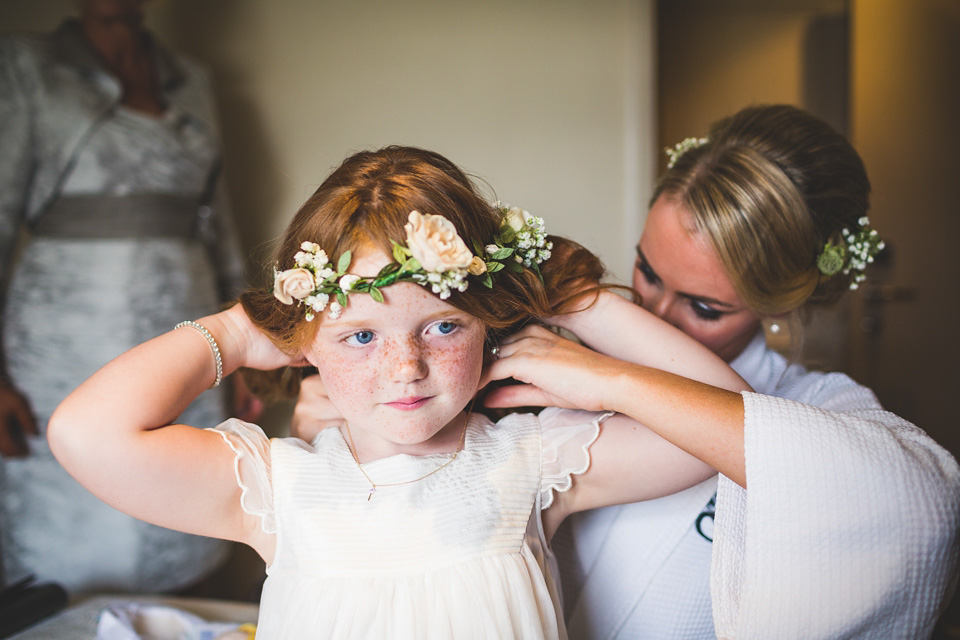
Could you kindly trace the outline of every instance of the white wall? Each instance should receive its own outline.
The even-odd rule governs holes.
[[[654,0],[473,0],[348,1],[328,0],[159,0],[148,6],[150,26],[164,41],[206,62],[214,72],[227,152],[226,174],[246,246],[251,249],[278,235],[303,200],[346,155],[355,150],[396,143],[435,149],[490,183],[499,198],[546,217],[550,231],[572,237],[600,254],[620,280],[627,282],[654,169]],[[0,5],[0,30],[51,28],[72,6],[62,0],[4,0]]]

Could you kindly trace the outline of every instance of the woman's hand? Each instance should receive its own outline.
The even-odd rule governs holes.
[[[494,380],[512,378],[523,383],[499,387],[490,391],[485,397],[485,406],[503,408],[529,406],[551,406],[599,411],[616,409],[612,406],[615,399],[606,397],[612,382],[633,366],[628,363],[606,356],[558,335],[540,326],[530,326],[506,339],[499,348],[499,358],[487,367],[481,380],[482,387]]]
[[[28,455],[27,435],[39,436],[35,418],[26,399],[15,389],[11,386],[0,383],[0,457],[20,457]]]
[[[301,439],[307,442],[312,442],[322,429],[343,424],[342,416],[326,394],[325,387],[319,375],[312,375],[304,378],[300,384],[300,390],[293,413],[290,430],[290,435]]]

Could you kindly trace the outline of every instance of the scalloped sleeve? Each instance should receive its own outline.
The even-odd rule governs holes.
[[[260,519],[263,532],[270,534],[276,534],[276,526],[271,469],[271,450],[270,441],[259,426],[232,418],[212,429],[220,434],[235,456],[234,468],[237,482],[241,490],[241,506],[243,511]]]
[[[539,414],[542,444],[540,498],[542,511],[553,503],[554,494],[568,491],[572,485],[573,476],[584,473],[590,466],[589,448],[599,436],[601,423],[614,414],[610,412],[596,412],[555,408],[547,408]]]

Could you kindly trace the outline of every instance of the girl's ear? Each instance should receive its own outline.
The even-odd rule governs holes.
[[[312,347],[312,343],[299,349],[298,355],[300,356],[300,362],[293,366],[303,366],[301,367],[311,366],[315,368],[318,366],[318,359]]]

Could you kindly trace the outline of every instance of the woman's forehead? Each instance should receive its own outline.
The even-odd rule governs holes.
[[[681,202],[661,195],[650,209],[638,247],[650,266],[667,287],[697,297],[707,297],[734,304],[740,303],[740,299],[718,255],[706,235],[697,230],[693,216]]]

